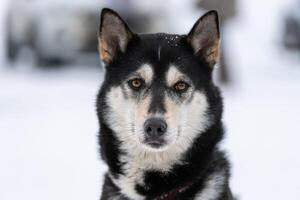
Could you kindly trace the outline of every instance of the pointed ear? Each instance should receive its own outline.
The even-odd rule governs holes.
[[[110,9],[106,8],[105,7],[102,11],[101,15],[99,31],[98,39],[99,45],[99,53],[102,60],[105,64],[109,63],[116,57],[118,53],[123,52],[123,53],[126,51],[128,43],[132,39],[133,35],[128,26],[116,12]]]
[[[210,11],[205,14],[197,21],[188,35],[187,38],[188,43],[190,44],[194,51],[195,55],[199,57],[207,63],[212,67],[218,62],[219,55],[220,49],[220,35],[219,30],[218,15],[216,11]]]

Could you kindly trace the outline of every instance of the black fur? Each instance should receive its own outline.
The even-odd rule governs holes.
[[[210,116],[211,124],[208,129],[197,137],[190,148],[184,155],[184,164],[175,164],[170,173],[163,173],[159,171],[145,171],[145,179],[146,186],[136,185],[135,190],[142,195],[148,200],[153,199],[164,193],[183,186],[191,181],[192,185],[184,192],[179,194],[172,199],[185,200],[194,199],[196,193],[201,192],[208,177],[214,173],[223,170],[224,172],[225,183],[220,196],[217,200],[228,200],[232,199],[231,193],[228,184],[230,173],[230,166],[226,157],[218,148],[218,144],[222,139],[224,134],[224,130],[222,122],[222,110],[223,108],[221,95],[218,89],[212,82],[212,72],[213,68],[203,59],[196,54],[189,43],[186,35],[172,35],[160,33],[156,34],[133,35],[128,44],[125,52],[119,51],[115,57],[106,67],[106,75],[103,83],[97,98],[97,112],[100,126],[99,141],[101,149],[101,156],[108,166],[110,175],[115,178],[124,173],[121,166],[125,164],[120,161],[120,156],[127,153],[119,149],[120,143],[115,134],[105,122],[104,117],[107,105],[105,101],[105,96],[112,86],[117,86],[130,74],[136,70],[142,63],[150,63],[155,69],[154,81],[155,83],[152,87],[154,97],[149,112],[166,112],[162,102],[161,91],[170,89],[163,86],[165,81],[162,76],[168,68],[170,63],[172,63],[179,67],[182,72],[188,75],[194,84],[197,90],[203,91],[207,95],[209,106],[208,116]],[[106,175],[101,200],[107,200],[120,193],[119,187],[112,182],[110,176]],[[129,200],[122,193],[120,199],[125,200]],[[160,57],[158,58],[158,48],[162,49]],[[172,37],[172,41],[164,39]]]

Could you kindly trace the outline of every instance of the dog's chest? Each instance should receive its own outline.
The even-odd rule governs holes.
[[[145,182],[145,175],[147,171],[152,170],[163,172],[169,172],[174,164],[180,162],[177,156],[173,158],[173,156],[169,154],[170,155],[163,155],[151,154],[149,155],[135,155],[134,157],[130,156],[123,156],[121,159],[123,164],[122,169],[123,175],[121,175],[116,179],[114,180],[121,190],[121,192],[130,198],[138,200],[143,200],[144,196],[140,195],[136,190],[137,185],[146,189],[150,189],[151,185],[150,183]]]
[[[153,165],[151,169],[150,166],[140,160],[141,161],[129,162],[123,166],[124,175],[119,176],[119,178],[114,180],[115,184],[120,188],[122,194],[126,196],[131,199],[138,200],[145,200],[145,197],[137,192],[136,188],[139,186],[143,187],[144,190],[151,190],[152,184],[145,181],[145,176],[148,170],[153,170]],[[225,173],[224,169],[220,169],[222,170],[216,171],[203,180],[203,186],[201,190],[195,194],[194,199],[197,200],[211,200],[218,199],[224,190],[225,182],[226,182]],[[162,165],[163,163],[159,163]]]
[[[115,181],[117,182],[119,187],[121,190],[121,192],[130,198],[140,200],[144,199],[145,198],[141,195],[137,193],[136,188],[137,185],[145,185],[144,180],[144,178],[145,170],[135,164],[127,164],[123,166],[124,175],[119,176],[117,180]]]

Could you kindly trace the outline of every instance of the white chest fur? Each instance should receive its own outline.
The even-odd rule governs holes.
[[[114,180],[115,184],[120,188],[122,193],[132,199],[138,200],[142,200],[145,198],[138,194],[135,189],[136,185],[146,186],[144,179],[144,175],[145,171],[150,170],[158,170],[162,172],[167,172],[171,170],[173,165],[175,164],[181,163],[180,158],[182,152],[177,151],[171,148],[167,151],[161,152],[157,152],[141,151],[141,149],[135,152],[131,151],[131,155],[126,155],[121,156],[121,162],[126,163],[122,166],[122,170],[125,174],[118,177],[120,178]]]

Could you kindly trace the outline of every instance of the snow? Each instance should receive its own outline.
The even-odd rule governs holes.
[[[95,111],[95,96],[101,80],[101,69],[83,69],[70,69],[52,72],[37,71],[19,72],[12,70],[2,71],[0,78],[0,131],[0,156],[1,160],[0,175],[0,200],[26,199],[99,199],[102,178],[101,173],[105,170],[105,166],[100,164],[96,134],[98,129]]]
[[[94,67],[72,66],[55,70],[40,70],[22,63],[11,66],[3,61],[3,48],[0,48],[1,57],[0,82],[0,200],[31,199],[29,200],[92,199],[99,199],[102,182],[102,175],[106,169],[105,165],[99,159],[97,140],[98,125],[95,111],[95,98],[103,76],[102,69]],[[241,200],[264,200],[268,199],[279,200],[283,199],[296,200],[300,198],[300,172],[300,147],[298,143],[300,128],[300,60],[299,56],[292,57],[280,47],[281,22],[282,14],[292,0],[285,1],[277,0],[260,1],[256,0],[239,0],[239,17],[230,23],[224,32],[226,48],[225,52],[228,57],[234,82],[227,86],[222,86],[225,102],[225,112],[224,119],[227,130],[227,136],[222,148],[227,150],[233,166],[231,184],[234,192]],[[3,14],[1,14],[1,24],[3,24]],[[2,37],[4,34],[0,28]]]

